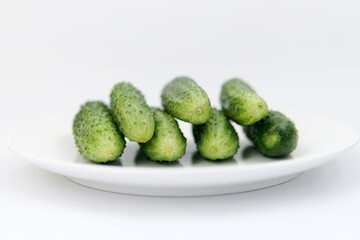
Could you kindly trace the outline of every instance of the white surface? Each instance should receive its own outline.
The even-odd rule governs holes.
[[[264,188],[286,182],[303,172],[321,165],[342,155],[357,144],[359,140],[358,131],[345,125],[329,119],[303,113],[284,113],[295,122],[300,136],[297,148],[290,156],[280,159],[270,159],[263,156],[254,149],[243,133],[239,131],[241,149],[233,158],[226,161],[215,162],[206,160],[197,155],[190,124],[182,123],[181,128],[187,140],[187,150],[185,155],[180,159],[178,164],[159,164],[144,158],[139,151],[138,143],[128,143],[121,159],[109,164],[101,164],[92,163],[80,156],[74,143],[71,126],[75,114],[50,119],[25,127],[10,138],[8,145],[11,150],[20,157],[41,168],[65,176],[73,181],[85,186],[108,191],[129,194],[157,196],[205,196],[244,192]]]
[[[307,111],[330,117],[359,128],[360,54],[360,10],[359,1],[306,0],[302,1],[208,1],[90,1],[68,0],[56,2],[36,0],[31,1],[1,0],[0,5],[0,86],[1,122],[0,149],[2,153],[0,163],[0,239],[97,239],[101,237],[109,239],[129,238],[184,239],[194,238],[201,239],[360,239],[360,199],[360,151],[359,147],[333,162],[304,174],[287,184],[260,191],[221,197],[177,199],[136,197],[99,192],[76,185],[60,176],[38,169],[9,153],[6,147],[6,138],[19,127],[46,117],[76,111],[79,105],[89,98],[107,99],[111,86],[121,80],[131,81],[142,89],[151,105],[158,105],[161,86],[174,76],[186,74],[196,79],[209,94],[214,104],[218,105],[219,84],[228,77],[239,76],[249,81],[274,109]]]

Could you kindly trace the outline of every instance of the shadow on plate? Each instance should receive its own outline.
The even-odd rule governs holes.
[[[210,160],[205,158],[201,155],[199,151],[197,151],[193,153],[192,158],[192,165],[195,166],[212,166],[229,165],[233,165],[237,164],[236,160],[233,158],[226,159],[222,160]]]
[[[122,166],[121,159],[122,158],[118,158],[115,160],[110,162],[104,163],[100,163],[101,165],[116,166]]]
[[[250,145],[251,146],[248,146],[244,149],[243,150],[241,155],[242,157],[242,161],[249,162],[259,162],[272,161],[287,160],[291,160],[292,158],[292,156],[281,157],[275,158],[267,157],[261,154],[255,147]]]
[[[122,158],[117,158],[116,160],[104,163],[99,163],[91,161],[86,159],[82,156],[79,153],[75,158],[74,162],[79,163],[92,164],[108,166],[122,166],[121,159]]]

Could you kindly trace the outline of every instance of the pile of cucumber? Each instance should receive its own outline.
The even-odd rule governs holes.
[[[193,80],[187,77],[177,77],[166,85],[162,91],[161,96],[163,111],[159,108],[149,108],[142,93],[130,83],[122,82],[115,85],[110,96],[110,108],[101,101],[90,101],[85,103],[75,117],[73,124],[73,133],[76,145],[81,155],[90,161],[102,163],[112,161],[121,156],[126,144],[125,137],[134,142],[138,142],[143,153],[149,158],[155,161],[165,161],[169,162],[176,161],[184,155],[186,150],[186,140],[175,118],[192,124],[193,135],[199,152],[204,157],[211,160],[218,160],[231,158],[236,154],[239,148],[239,136],[230,122],[231,120],[242,126],[247,136],[262,154],[269,157],[283,157],[288,155],[296,148],[298,139],[298,132],[293,122],[284,115],[276,111],[269,111],[267,103],[245,82],[236,78],[227,81],[223,84],[220,97],[222,110],[212,108],[210,100],[205,91]]]

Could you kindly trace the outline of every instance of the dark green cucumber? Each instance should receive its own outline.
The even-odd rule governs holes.
[[[163,90],[161,95],[162,103],[166,111],[176,118],[194,124],[200,124],[204,123],[209,119],[211,112],[211,104],[208,96],[205,91],[190,78],[186,77],[177,77],[165,86]]]
[[[115,119],[121,132],[131,141],[138,142],[146,142],[151,139],[154,133],[155,126],[153,116],[149,107],[146,102],[144,97],[142,93],[131,84],[126,82],[122,82],[115,85],[111,93],[111,109],[113,113]]]
[[[142,151],[151,159],[157,161],[175,161],[181,158],[185,154],[186,148],[186,139],[180,129],[176,120],[172,116],[165,112],[157,108],[152,108],[153,113],[155,122],[155,132],[153,137],[148,142],[140,144]]]
[[[81,155],[87,159],[96,162],[106,162],[114,160],[121,156],[125,147],[125,141],[122,135],[118,129],[115,123],[108,107],[103,103],[99,101],[93,101],[91,102],[87,102],[83,105],[82,105],[73,122],[73,133],[76,145]]]
[[[298,140],[298,133],[296,128],[293,122],[280,112],[274,111],[270,111],[267,117],[251,126],[244,127],[244,131],[249,139],[253,142],[255,146],[263,155],[271,157],[283,157],[288,155],[295,150]]]
[[[223,112],[214,108],[213,107],[210,119],[205,123],[201,125],[193,125],[193,133],[196,144],[199,151],[203,157],[213,160],[231,158],[236,154],[239,147],[239,139],[237,134],[235,130]]]
[[[225,114],[231,119],[237,123],[243,126],[251,125],[257,122],[266,116],[268,112],[268,107],[266,102],[259,96],[255,92],[249,85],[240,79],[235,78],[229,80],[223,84],[221,94],[221,102],[222,108]]]

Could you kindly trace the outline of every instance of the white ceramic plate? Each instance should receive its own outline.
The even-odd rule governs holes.
[[[190,124],[181,122],[180,126],[188,140],[187,154],[176,164],[164,164],[153,162],[145,158],[139,150],[138,144],[128,142],[123,156],[118,160],[109,164],[96,164],[88,161],[79,155],[75,146],[72,135],[72,116],[51,119],[25,128],[21,130],[9,139],[9,148],[23,158],[39,167],[65,176],[72,181],[85,186],[108,191],[131,194],[162,196],[196,196],[226,194],[254,190],[276,185],[293,179],[301,173],[325,163],[338,156],[357,144],[359,139],[358,132],[351,128],[335,121],[307,114],[294,113],[286,115],[295,122],[299,132],[299,143],[297,148],[289,157],[282,159],[275,159],[265,158],[254,149],[241,131],[239,126],[235,127],[239,131],[241,148],[234,158],[226,161],[216,162],[203,159],[196,153],[196,149],[191,132]]]

